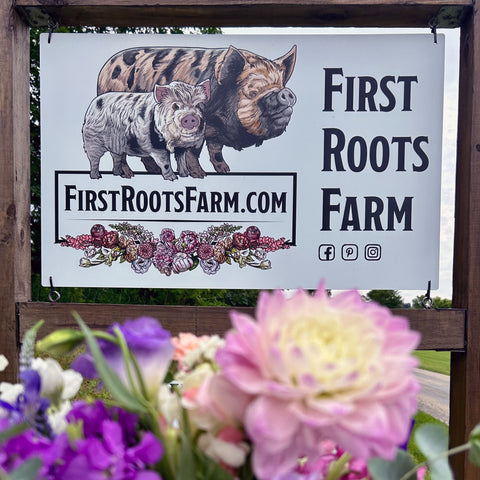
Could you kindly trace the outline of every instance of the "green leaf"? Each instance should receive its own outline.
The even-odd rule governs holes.
[[[9,474],[9,480],[35,480],[42,465],[41,459],[37,457],[33,457],[19,466],[19,467]]]
[[[84,334],[94,360],[97,371],[103,383],[114,399],[118,401],[123,408],[139,413],[148,413],[148,409],[129,391],[117,375],[108,364],[102,353],[93,333],[87,326],[75,311],[73,314]]]
[[[374,458],[369,460],[368,467],[370,474],[374,480],[398,480],[411,471],[413,472],[405,479],[412,480],[416,479],[416,473],[412,471],[415,467],[414,463],[410,456],[403,450],[398,449],[395,460],[391,462],[381,458]]]
[[[184,427],[184,431],[181,435],[181,447],[180,460],[178,466],[176,480],[192,480],[196,478],[195,469],[195,463],[193,453],[194,448],[189,427],[187,412],[182,408],[182,418]]]
[[[59,329],[50,334],[37,342],[36,347],[38,352],[42,353],[46,353],[54,355],[64,355],[69,353],[84,342],[84,334],[78,330],[70,329]]]
[[[12,438],[29,429],[29,425],[25,422],[13,426],[7,429],[0,432],[0,445],[4,442],[11,438]]]
[[[199,258],[198,256],[194,256],[190,258],[192,258],[193,262],[192,266],[188,269],[191,271],[194,270],[199,264]]]
[[[195,464],[193,454],[193,447],[189,438],[185,434],[182,437],[180,460],[178,467],[177,480],[192,480],[196,478],[195,469]]]
[[[469,438],[471,446],[469,454],[469,458],[472,463],[480,467],[480,424],[478,424],[472,431]]]
[[[204,463],[205,469],[203,478],[206,480],[232,480],[232,475],[217,463],[211,459],[203,455],[204,459]]]
[[[444,455],[448,448],[448,436],[445,428],[440,425],[434,424],[425,424],[418,428],[414,435],[414,440],[421,452],[425,455],[432,480],[453,480],[453,475],[448,460],[448,455]]]

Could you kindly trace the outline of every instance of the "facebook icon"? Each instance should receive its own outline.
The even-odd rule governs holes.
[[[319,259],[322,261],[333,261],[335,258],[335,249],[334,245],[330,244],[321,244],[319,247]]]

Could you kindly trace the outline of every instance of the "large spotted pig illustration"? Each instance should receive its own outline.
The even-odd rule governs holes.
[[[259,146],[265,140],[277,137],[284,132],[290,120],[297,97],[286,85],[293,72],[296,59],[296,45],[284,56],[270,60],[257,54],[231,46],[225,49],[157,47],[145,48],[132,48],[118,52],[109,59],[99,73],[97,89],[99,95],[109,91],[130,92],[150,92],[155,84],[167,84],[173,81],[181,81],[193,84],[209,79],[211,86],[211,98],[205,109],[205,138],[211,162],[217,172],[225,173],[230,170],[221,153],[224,145],[240,150],[253,145]],[[201,149],[191,148],[185,153],[189,174],[194,177],[204,178],[205,174],[198,161]],[[151,160],[143,158],[147,171],[159,171]]]
[[[186,165],[185,152],[187,147],[200,149],[204,141],[205,122],[203,116],[204,107],[210,97],[210,81],[206,80],[195,86],[180,82],[173,82],[163,86],[155,85],[153,93],[124,93],[112,92],[99,95],[91,103],[87,110],[82,131],[85,151],[90,161],[90,178],[95,179],[100,178],[99,165],[100,159],[107,151],[111,153],[113,160],[113,173],[129,179],[133,174],[126,161],[126,155],[152,158],[165,179],[174,181],[177,177],[171,167],[170,153],[175,153],[180,175],[187,176],[188,170]]]

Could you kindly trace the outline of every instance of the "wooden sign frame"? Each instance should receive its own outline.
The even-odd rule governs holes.
[[[1,0],[0,9],[0,180],[0,350],[12,363],[1,379],[16,382],[18,371],[17,356],[22,333],[42,317],[46,322],[44,333],[73,322],[71,311],[76,309],[90,326],[105,327],[115,320],[147,314],[161,318],[164,326],[174,332],[189,331],[199,334],[224,332],[229,326],[227,308],[39,303],[30,301],[30,228],[29,61],[29,27],[52,25],[139,26],[249,26],[417,27],[461,28],[459,106],[453,280],[453,310],[401,310],[396,312],[409,318],[412,327],[422,333],[422,349],[451,350],[450,445],[463,444],[474,425],[480,421],[480,13],[472,0],[188,0]],[[457,480],[480,480],[480,469],[470,464],[465,454],[451,458]]]

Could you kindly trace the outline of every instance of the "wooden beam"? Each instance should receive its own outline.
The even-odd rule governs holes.
[[[30,299],[30,232],[29,228],[30,194],[29,182],[30,178],[29,113],[29,30],[12,7],[11,2],[2,1],[0,5],[0,129],[1,133],[0,152],[0,352],[8,358],[10,365],[2,375],[2,379],[9,381],[17,381],[17,335],[15,318],[16,314],[16,301],[24,301]]]
[[[480,249],[480,70],[480,14],[476,8],[462,29],[460,48],[460,66],[458,144],[456,186],[456,213],[453,281],[453,306],[467,309],[466,352],[452,354],[451,362],[450,415],[450,439],[452,447],[467,442],[469,433],[480,420]],[[480,469],[470,463],[466,455],[452,457],[452,464],[457,479],[480,480]]]
[[[21,339],[27,329],[36,324],[41,319],[46,321],[39,334],[39,338],[59,328],[77,328],[77,323],[72,315],[73,311],[77,312],[90,328],[97,329],[106,329],[114,322],[122,323],[125,319],[132,319],[142,316],[150,316],[160,320],[163,327],[171,331],[173,335],[183,332],[190,332],[198,335],[209,334],[223,334],[230,326],[228,314],[230,308],[226,307],[165,306],[139,305],[100,304],[51,303],[35,302],[19,303],[19,331]],[[240,308],[236,309],[253,314],[254,308]]]
[[[76,328],[76,323],[72,315],[72,311],[76,311],[91,328],[100,329],[105,329],[114,322],[122,322],[128,318],[135,318],[145,315],[151,316],[159,319],[164,328],[168,329],[174,334],[181,332],[192,332],[198,335],[207,334],[222,334],[230,328],[229,311],[233,309],[254,315],[254,308],[169,306],[133,305],[77,304],[29,302],[19,304],[19,327],[20,337],[24,335],[25,331],[42,318],[46,321],[40,333],[41,337],[59,328]],[[450,350],[463,351],[465,347],[465,311],[452,309],[437,310],[393,309],[394,314],[408,317],[412,329],[419,331],[422,335],[422,342],[419,348],[427,350]]]
[[[458,27],[473,4],[472,0],[451,0],[447,1],[431,0],[372,0],[368,2],[364,0],[179,0],[144,0],[140,2],[133,0],[29,0],[16,0],[16,8],[31,26],[47,26],[49,18],[61,25],[130,26],[214,26],[220,27],[239,26],[309,26],[321,27],[325,26],[390,27],[427,27],[431,20],[436,20],[439,27]]]

